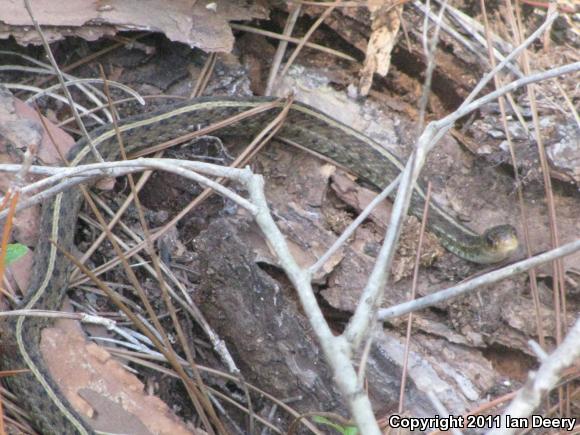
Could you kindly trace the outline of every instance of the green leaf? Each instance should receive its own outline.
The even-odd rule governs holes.
[[[17,243],[15,244],[8,244],[7,249],[5,261],[7,266],[24,256],[28,251],[28,247],[22,244]]]
[[[325,425],[331,427],[343,435],[358,435],[358,428],[353,426],[347,426],[345,427],[335,423],[326,418],[322,416],[313,416],[313,420],[317,423]]]

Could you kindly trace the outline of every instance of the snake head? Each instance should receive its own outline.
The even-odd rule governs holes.
[[[517,233],[514,227],[508,224],[493,227],[485,231],[483,237],[488,249],[496,254],[500,258],[504,259],[507,258],[517,250],[519,245]]]

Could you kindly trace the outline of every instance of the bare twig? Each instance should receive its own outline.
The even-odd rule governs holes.
[[[485,274],[473,279],[414,301],[404,303],[388,308],[379,310],[377,318],[382,321],[388,320],[394,318],[431,306],[435,305],[477,289],[483,286],[497,282],[519,273],[525,272],[533,268],[550,261],[567,256],[580,250],[580,238],[576,241],[562,245],[558,249],[551,250],[528,259],[520,261],[500,269]]]
[[[447,23],[443,22],[440,27],[475,55],[480,57],[484,62],[485,60],[481,53],[482,51],[477,44],[472,43],[472,41],[464,37]],[[412,1],[412,3],[415,8],[428,15],[431,20],[435,21],[436,19],[431,11],[421,2],[417,0]],[[507,67],[510,71],[521,77],[521,73],[517,67],[517,65],[515,65],[510,62]],[[499,60],[504,60],[503,56],[497,50],[495,53]]]
[[[201,96],[206,88],[213,73],[217,59],[217,53],[214,52],[209,54],[196,82],[190,94],[190,98],[195,98]]]
[[[190,97],[198,97],[203,93],[210,79],[214,69],[217,57],[210,55],[207,59],[197,80],[194,86]],[[123,203],[109,222],[109,229],[113,228],[121,218],[122,215],[133,201],[133,193],[130,193]],[[106,238],[106,232],[102,232],[84,254],[81,261],[84,264],[87,260]],[[214,336],[206,321],[201,321],[203,317],[200,312],[190,313],[199,322],[210,338]],[[141,190],[153,172],[148,170],[140,178],[135,187],[137,192]],[[233,362],[228,352],[224,352],[220,345],[216,347],[223,352],[217,352],[221,355],[228,356],[223,359],[227,366],[231,367]],[[184,297],[189,303],[187,306],[191,309],[195,306],[183,288],[182,293]],[[155,158],[162,158],[164,150],[161,150],[155,153]],[[71,275],[71,280],[75,279],[77,270]],[[176,280],[173,282],[179,287],[180,283]],[[134,239],[139,244],[142,241]]]
[[[147,362],[152,361],[167,362],[163,355],[156,355],[150,354],[144,355],[128,350],[116,348],[109,348],[110,352],[137,364],[152,368],[160,372],[173,377],[179,377],[174,371],[165,367]],[[266,399],[274,403],[294,418],[300,417],[299,413],[287,405],[288,400],[282,401],[262,390],[250,383],[245,382],[245,386],[254,393],[261,395]],[[205,366],[197,365],[200,370],[214,376],[222,378],[227,381],[237,382],[238,378],[235,375]],[[302,423],[313,433],[317,435],[322,435],[320,431],[308,421],[302,419]],[[220,395],[215,389],[208,387],[212,393],[233,404],[230,397]],[[180,363],[187,368],[187,362],[180,358]],[[236,406],[245,412],[248,411],[238,405]],[[274,427],[268,426],[277,432],[280,431]]]
[[[505,424],[507,418],[514,419],[528,417],[538,406],[543,396],[555,387],[563,370],[575,363],[580,357],[580,319],[578,319],[567,335],[557,349],[548,356],[541,364],[538,370],[530,375],[528,380],[522,389],[520,389],[513,401],[505,410],[502,416],[502,420]],[[517,432],[515,428],[510,428],[504,424],[502,428],[495,428],[490,431],[489,435],[509,434]]]
[[[105,171],[115,177],[141,171],[154,169],[171,172],[209,187],[247,209],[255,211],[254,207],[244,198],[216,182],[198,173],[204,173],[210,176],[227,178],[236,181],[240,181],[246,178],[250,172],[246,169],[226,167],[209,163],[174,159],[156,159],[140,158],[132,160],[90,164],[71,167],[60,167],[30,166],[30,174],[55,174],[21,189],[23,194],[28,194],[59,182],[54,187],[46,189],[42,192],[32,196],[17,207],[17,211],[47,199],[53,195],[77,185],[85,183],[92,179],[103,176]],[[0,168],[0,172],[17,172],[22,165],[12,164],[2,164]],[[0,220],[6,217],[8,212],[5,210],[0,213]]]
[[[560,243],[560,239],[557,221],[556,209],[552,187],[549,164],[548,163],[542,135],[541,131],[536,99],[536,85],[530,84],[526,88],[532,114],[532,118],[534,129],[534,138],[536,142],[544,184],[544,188],[549,218],[550,233],[551,239],[551,246],[556,249]],[[564,280],[564,269],[561,260],[559,259],[553,261],[552,267],[553,271],[553,282],[552,280],[554,307],[556,319],[555,332],[557,344],[561,342],[563,333],[566,331],[567,325],[565,320],[567,316],[567,307],[566,294]],[[520,8],[516,8],[517,23],[514,32],[520,40],[524,31]],[[524,50],[522,58],[522,62],[524,73],[528,75],[532,72],[529,59],[528,51]],[[563,413],[563,389],[559,391],[561,410]]]
[[[280,40],[275,54],[273,58],[264,94],[268,96],[272,94],[272,90],[285,52],[288,45],[288,40]],[[301,4],[293,4],[289,6],[290,10],[283,33],[284,37],[290,37],[294,28],[296,22],[301,10]]]
[[[419,269],[422,252],[422,248],[429,208],[431,193],[431,182],[428,185],[423,212],[416,255],[415,260],[411,290],[411,294],[409,298],[411,301],[415,299],[418,279]],[[404,411],[404,398],[407,375],[408,360],[411,344],[411,336],[413,320],[413,313],[409,313],[407,321],[407,326],[405,342],[405,351],[403,361],[403,367],[401,377],[401,382],[399,400],[398,413],[402,415]]]
[[[423,48],[425,56],[427,60],[427,68],[425,74],[425,78],[419,103],[419,131],[422,131],[425,119],[427,106],[431,89],[431,85],[433,74],[436,64],[435,60],[436,56],[437,47],[439,40],[439,35],[443,16],[447,9],[447,0],[444,0],[439,12],[434,33],[430,41],[427,40],[428,27],[428,14],[425,14],[425,18],[423,26]],[[427,1],[427,6],[430,4]]]
[[[262,35],[267,37],[285,41],[290,42],[296,44],[300,44],[302,40],[301,38],[297,38],[286,36],[276,33],[260,29],[257,29],[249,26],[233,23],[229,25],[233,29],[245,31]],[[332,55],[352,62],[356,62],[356,59],[346,54],[336,50],[315,43],[307,42],[306,41],[305,46],[312,49],[327,53]]]
[[[141,300],[145,307],[151,319],[155,322],[158,333],[162,334],[162,341],[147,328],[139,318],[118,297],[115,292],[108,287],[101,281],[87,268],[76,260],[70,253],[58,249],[63,254],[95,283],[123,312],[155,345],[164,355],[182,379],[196,409],[200,414],[201,419],[208,428],[209,432],[213,433],[212,427],[209,424],[205,410],[211,411],[211,406],[204,401],[204,397],[200,396],[195,385],[190,382],[187,374],[179,363],[176,354],[172,348],[169,340],[164,331],[160,326],[156,316],[149,302],[143,293],[143,290],[127,262],[125,258],[123,261],[128,278],[140,294]],[[117,251],[118,246],[112,237],[110,239],[113,246]],[[102,219],[96,207],[92,204],[95,214]],[[212,418],[213,421],[219,424],[218,418]],[[198,399],[202,399],[202,404]]]
[[[311,285],[311,274],[301,268],[291,254],[284,237],[276,225],[270,213],[264,193],[264,179],[259,176],[252,176],[247,185],[251,200],[260,210],[255,216],[256,221],[278,258],[282,267],[297,291],[305,313],[320,343],[328,362],[334,373],[336,382],[343,395],[348,398],[349,407],[362,434],[377,435],[381,433],[373,413],[371,404],[368,397],[357,380],[357,374],[350,359],[351,353],[350,345],[343,336],[335,336],[326,321],[319,306]]]
[[[75,104],[71,95],[67,87],[62,73],[59,68],[44,34],[32,11],[29,0],[24,0],[25,7],[42,42],[44,48],[52,66],[58,78],[64,94],[65,94],[78,125],[82,132],[84,137],[87,141],[95,158],[101,162],[103,161],[102,157],[94,145],[75,107]]]
[[[281,77],[285,76],[291,66],[294,62],[298,55],[306,44],[308,40],[314,32],[332,12],[336,6],[340,5],[341,0],[337,0],[334,2],[329,4],[324,11],[306,33],[301,40],[290,56],[285,66],[280,74]]]
[[[532,249],[529,234],[529,227],[527,209],[524,200],[521,180],[520,179],[519,171],[515,170],[514,175],[515,184],[517,192],[524,237],[524,244],[526,248],[528,258],[532,256]],[[543,346],[544,342],[544,330],[542,317],[540,314],[540,302],[535,270],[531,268],[528,272],[532,298],[536,314],[536,327],[539,341]],[[508,144],[512,166],[517,169],[517,162],[510,128],[508,127],[508,123],[504,96],[498,99],[504,133]],[[491,34],[488,21],[485,1],[481,0],[480,3],[482,9],[484,21],[484,26],[488,43],[488,57],[493,68],[496,64],[495,59],[491,52]],[[503,82],[497,74],[494,78],[494,84],[496,89],[500,88]]]
[[[74,109],[81,112],[83,116],[86,115],[100,124],[104,124],[106,122],[93,113],[87,108],[78,103],[73,102]],[[34,92],[40,92],[44,90],[30,85],[12,84],[14,83],[7,83],[3,85],[9,89],[17,89],[29,91]],[[69,101],[64,97],[58,94],[51,92],[46,92],[45,94],[50,97],[58,101],[60,101],[66,104],[69,104]],[[73,109],[71,106],[71,112]]]
[[[175,307],[169,293],[168,288],[161,270],[160,263],[150,236],[150,232],[141,203],[138,196],[134,179],[130,173],[128,177],[129,184],[140,222],[147,248],[147,252],[152,260],[155,272],[155,277],[160,286],[162,297],[165,305],[168,310],[180,344],[192,371],[198,388],[203,398],[209,403],[207,390],[194,360],[193,355],[176,313]],[[127,160],[127,156],[124,144],[117,120],[113,108],[107,80],[103,69],[101,65],[100,70],[104,85],[105,91],[111,111],[113,115],[113,125],[116,134],[117,142],[120,148],[120,153],[123,160]],[[206,406],[206,410],[212,418],[214,411]],[[181,379],[187,385],[188,379]]]
[[[580,62],[577,62],[524,78],[513,82],[470,103],[463,105],[454,112],[442,119],[429,124],[419,139],[415,150],[407,163],[403,172],[388,231],[374,267],[367,284],[360,298],[355,312],[349,323],[345,332],[348,339],[356,347],[360,345],[362,339],[370,327],[376,307],[380,303],[388,275],[395,247],[399,237],[401,225],[409,207],[413,187],[425,162],[428,153],[438,141],[453,125],[457,120],[489,102],[494,100],[505,94],[528,84],[551,77],[566,74],[580,70]]]
[[[99,316],[92,315],[84,313],[75,313],[59,311],[29,309],[24,310],[13,310],[0,312],[0,318],[5,317],[17,317],[21,316],[32,317],[37,317],[55,319],[70,319],[92,324],[104,326],[108,329],[111,329],[115,327],[115,321]]]
[[[387,186],[379,195],[375,196],[371,202],[367,206],[347,228],[343,232],[340,236],[326,252],[318,259],[316,263],[309,267],[309,273],[313,275],[321,268],[325,265],[325,264],[332,256],[367,218],[377,206],[389,196],[397,185],[400,178],[399,177]]]

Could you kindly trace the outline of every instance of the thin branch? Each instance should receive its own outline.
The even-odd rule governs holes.
[[[311,273],[301,268],[291,254],[284,236],[276,225],[270,213],[264,192],[264,181],[261,176],[255,175],[248,180],[246,187],[254,204],[258,207],[259,211],[255,216],[256,222],[276,254],[281,266],[296,289],[305,313],[313,330],[316,335],[325,355],[326,359],[334,374],[335,381],[343,395],[347,400],[350,410],[360,431],[366,435],[380,435],[381,433],[372,409],[371,403],[358,378],[351,359],[352,355],[352,348],[343,336],[335,336],[326,321],[314,294],[311,283]]]
[[[13,310],[0,312],[0,318],[11,317],[18,317],[22,316],[27,317],[35,317],[55,319],[70,319],[92,324],[104,326],[108,329],[112,329],[116,326],[116,322],[110,319],[85,313],[57,311],[48,310],[26,309],[24,310]]]
[[[411,301],[415,299],[419,272],[419,267],[421,263],[422,248],[428,216],[431,194],[431,183],[429,183],[427,189],[419,235],[419,239],[417,247],[413,272],[411,291],[409,298]],[[409,313],[407,324],[403,362],[399,400],[398,413],[402,415],[404,411],[405,385],[406,387],[408,364],[408,360],[411,344],[411,337],[413,321],[413,313]]]
[[[540,26],[523,42],[499,63],[488,73],[482,78],[461,105],[460,108],[462,108],[469,104],[496,75],[500,71],[505,67],[510,64],[511,61],[519,56],[530,45],[543,34],[543,33],[558,16],[558,14],[554,14],[546,18],[545,22]]]
[[[403,220],[409,208],[412,191],[429,152],[437,142],[453,125],[456,121],[473,111],[505,94],[528,84],[580,70],[580,62],[577,62],[517,80],[468,104],[462,106],[454,112],[438,121],[431,122],[419,138],[416,149],[411,156],[404,169],[386,237],[366,287],[363,291],[356,309],[345,331],[348,341],[357,348],[370,327],[376,309],[382,298],[397,241],[399,237]]]
[[[580,62],[577,62],[565,65],[546,71],[530,75],[518,80],[509,83],[503,87],[492,92],[468,104],[464,104],[454,112],[442,119],[429,124],[435,130],[439,130],[437,134],[433,136],[433,146],[442,138],[453,125],[457,121],[464,116],[495,100],[500,97],[512,92],[521,87],[534,83],[546,80],[563,75],[574,73],[580,71]]]
[[[335,8],[335,7],[340,5],[341,0],[337,0],[333,3],[330,3],[327,5],[325,10],[312,25],[306,33],[301,39],[298,45],[294,50],[287,61],[285,66],[280,74],[280,77],[284,77],[295,60],[306,44],[308,40],[315,31],[322,23],[332,12]]]
[[[427,106],[431,89],[433,74],[436,64],[435,60],[443,16],[447,9],[447,0],[444,0],[437,17],[435,30],[430,42],[427,41],[428,19],[427,20],[428,14],[425,14],[425,21],[423,27],[423,47],[427,61],[427,68],[425,72],[425,78],[419,103],[419,115],[418,130],[422,131],[425,119]],[[427,1],[427,6],[430,4]]]
[[[389,184],[379,195],[375,196],[371,202],[367,206],[357,217],[344,231],[328,250],[320,257],[316,263],[309,267],[309,273],[313,275],[324,265],[366,219],[378,205],[388,197],[397,185],[401,177],[397,177],[394,181]]]
[[[541,364],[538,370],[530,375],[528,380],[522,389],[520,389],[515,398],[505,410],[502,416],[503,427],[492,429],[487,435],[511,434],[516,432],[516,428],[506,427],[505,423],[507,419],[527,418],[538,407],[543,396],[556,386],[564,369],[574,364],[580,357],[580,319],[578,319],[558,348],[547,357]],[[573,428],[565,428],[570,430]]]
[[[523,229],[524,241],[528,258],[533,257],[529,234],[529,227],[527,209],[524,200],[522,185],[520,178],[519,171],[514,170],[514,179],[517,193],[521,219],[521,228]],[[528,273],[531,292],[535,310],[537,335],[541,344],[544,344],[544,332],[543,321],[540,312],[540,302],[535,270],[531,269]],[[512,166],[517,169],[517,163],[511,130],[508,125],[508,119],[504,96],[498,99],[503,129],[508,145]],[[493,67],[495,67],[495,58],[492,54],[490,49],[491,45],[491,32],[487,14],[485,0],[480,0],[481,7],[483,14],[485,32],[488,43],[488,56]],[[496,89],[501,87],[503,82],[497,74],[494,78],[494,84]],[[520,121],[527,129],[527,124]],[[513,99],[509,93],[507,97]]]
[[[278,44],[275,55],[272,60],[269,74],[265,90],[264,95],[268,96],[272,94],[272,91],[283,57],[288,45],[288,41],[284,39],[281,39]],[[301,10],[301,4],[289,4],[290,11],[283,32],[283,36],[289,38],[291,35]]]
[[[141,104],[144,105],[145,103],[144,99],[134,90],[128,86],[118,82],[114,81],[110,81],[109,85],[125,92],[130,95]],[[67,86],[77,86],[81,84],[90,84],[97,83],[102,84],[103,80],[99,78],[78,78],[70,77],[65,84]],[[42,88],[40,92],[36,93],[32,96],[27,99],[26,102],[30,103],[40,98],[46,94],[53,91],[57,90],[62,85],[54,85],[47,88]],[[102,102],[97,99],[95,102],[99,104]]]
[[[300,44],[302,40],[301,38],[296,38],[282,35],[277,33],[255,28],[248,26],[235,23],[231,23],[230,27],[235,30],[239,30],[262,35],[267,37],[289,42],[296,44]],[[332,55],[352,62],[356,62],[356,59],[348,55],[333,49],[315,43],[307,42],[306,41],[305,46],[312,49],[327,53]]]
[[[164,330],[160,326],[156,316],[146,297],[141,293],[141,299],[152,320],[157,323],[157,331],[162,334],[163,339],[161,340],[146,327],[137,315],[134,314],[119,298],[116,293],[109,288],[101,281],[87,268],[78,262],[74,256],[58,247],[60,253],[65,256],[95,283],[128,318],[147,336],[164,355],[182,379],[196,409],[200,414],[201,418],[213,434],[204,410],[211,410],[211,406],[199,402],[197,398],[204,400],[203,396],[200,397],[195,384],[188,382],[188,376],[178,360],[176,352],[172,348],[168,337],[164,334]],[[132,282],[136,290],[143,292],[139,283],[125,259],[123,261],[128,277]],[[114,239],[110,238],[113,248],[118,249]],[[93,209],[98,217],[100,217],[98,211],[95,206]]]
[[[29,193],[54,183],[60,180],[64,181],[33,196],[18,205],[17,211],[41,202],[58,193],[97,177],[103,177],[103,170],[112,170],[106,175],[119,176],[141,171],[155,169],[173,173],[197,182],[230,199],[253,214],[257,211],[255,207],[245,199],[219,183],[196,173],[203,172],[209,175],[221,177],[240,182],[244,180],[251,172],[248,168],[241,169],[222,166],[208,163],[173,159],[158,159],[138,158],[134,160],[98,163],[71,167],[52,167],[30,166],[30,174],[45,174],[54,173],[51,177],[41,180],[22,189],[22,193]],[[16,172],[22,166],[14,164],[0,165],[0,172]],[[0,213],[0,221],[9,213],[5,210]],[[192,169],[196,166],[200,171]]]
[[[482,51],[478,44],[474,44],[466,38],[448,24],[443,21],[441,28],[475,55],[481,58],[485,63],[486,59],[482,55]],[[431,20],[435,21],[434,15],[422,2],[415,0],[412,3],[415,8],[428,15]],[[518,76],[522,75],[517,66],[510,62],[507,67],[510,71]],[[501,60],[503,60],[503,56],[497,50],[493,53]]]
[[[485,274],[473,279],[414,301],[404,303],[388,308],[379,310],[377,318],[381,321],[392,319],[409,313],[415,311],[429,307],[459,296],[483,286],[495,283],[516,274],[522,273],[547,262],[570,255],[580,250],[580,238],[576,241],[563,245],[556,249],[551,250],[528,259],[520,261],[500,269]]]
[[[89,145],[94,156],[98,161],[103,162],[103,158],[102,157],[94,145],[89,134],[81,120],[75,107],[73,99],[67,87],[63,76],[53,55],[47,40],[42,30],[33,13],[29,0],[24,0],[25,7],[42,42],[44,48],[52,66],[58,78],[59,82],[68,101],[77,123]]]
[[[73,106],[71,106],[71,111],[75,109],[83,114],[83,116],[87,115],[98,123],[102,125],[107,123],[96,115],[89,109],[76,102],[73,102]],[[44,90],[35,86],[10,83],[2,83],[8,89],[15,89],[28,91],[33,92],[40,92]],[[69,105],[69,102],[67,98],[55,93],[51,92],[45,92],[46,95],[56,100],[64,103]]]

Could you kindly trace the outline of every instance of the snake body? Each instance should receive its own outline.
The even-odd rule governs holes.
[[[11,322],[2,356],[4,368],[28,368],[29,372],[8,378],[10,387],[22,400],[33,418],[38,430],[45,434],[85,434],[94,433],[88,424],[68,403],[47,371],[39,349],[40,334],[47,321],[32,317],[18,317]],[[358,131],[306,105],[295,103],[291,107],[283,126],[277,134],[325,156],[337,162],[378,188],[383,188],[397,177],[403,167],[402,163],[382,146]],[[29,292],[22,308],[56,310],[60,308],[66,288],[68,264],[66,258],[59,254],[51,239],[64,249],[70,251],[74,242],[74,231],[82,199],[79,189],[71,189],[57,195],[42,207],[41,236],[35,251],[35,262]],[[199,128],[241,113],[266,102],[271,103],[276,100],[268,98],[203,98],[176,104],[156,112],[129,118],[119,124],[127,152],[134,152],[149,146],[187,134]],[[468,260],[480,263],[492,263],[508,257],[518,245],[514,228],[506,224],[495,227],[480,235],[461,224],[436,204],[431,203],[429,215],[429,226],[447,249]],[[277,102],[274,108],[225,128],[224,135],[252,136],[267,124],[282,109],[283,103]],[[106,160],[118,159],[119,151],[113,126],[105,126],[92,132],[93,142]],[[73,166],[95,161],[85,140],[80,140],[67,157]],[[418,217],[422,214],[425,195],[422,187],[417,185],[412,197],[410,211]],[[6,347],[7,340],[12,346]]]

